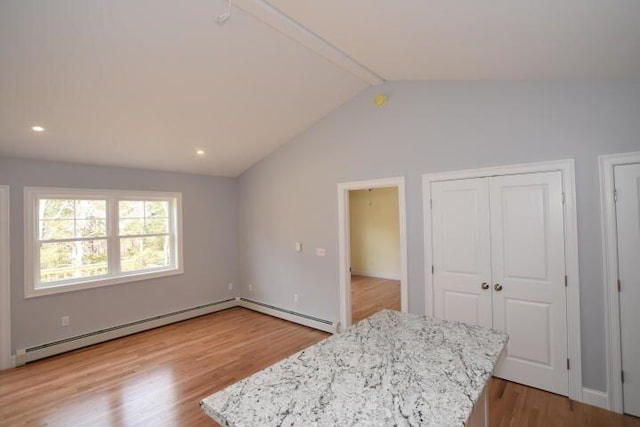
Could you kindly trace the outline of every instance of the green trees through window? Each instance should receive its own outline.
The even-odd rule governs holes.
[[[169,224],[169,205],[167,201],[119,201],[119,210],[120,259],[122,271],[133,271],[150,268],[167,267],[170,262],[170,254],[169,247],[170,243]]]
[[[40,281],[44,283],[69,279],[104,275],[108,273],[108,266],[106,212],[106,200],[99,200],[40,199],[39,203]]]
[[[36,199],[37,225],[37,247],[38,275],[37,280],[41,287],[51,286],[76,280],[96,278],[170,268],[176,264],[175,243],[175,233],[173,224],[175,199],[132,200],[107,197],[103,198],[70,198],[40,197]]]

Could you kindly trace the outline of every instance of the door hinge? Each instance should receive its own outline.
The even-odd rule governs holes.
[[[567,363],[567,370],[570,370],[570,360],[568,357],[566,361]]]
[[[618,199],[617,189],[614,189],[613,192],[613,197],[614,203],[616,203]]]
[[[568,276],[566,275],[565,274],[564,279],[565,287],[568,287]]]
[[[625,381],[624,371],[621,370],[621,382],[624,383]]]
[[[431,271],[433,275],[435,273],[435,269],[433,265],[432,264]]]
[[[566,193],[563,192],[562,195],[562,203],[563,205],[566,204]]]
[[[621,291],[621,280],[619,279],[617,279],[617,289],[620,294]]]

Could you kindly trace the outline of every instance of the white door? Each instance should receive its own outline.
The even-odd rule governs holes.
[[[564,395],[568,395],[566,300],[564,238],[564,220],[561,171],[448,181],[432,183],[432,230],[434,302],[434,313],[436,317],[476,324],[503,330],[510,335],[505,354],[496,368],[496,376]]]
[[[617,196],[616,211],[618,242],[618,260],[619,278],[621,282],[620,301],[620,308],[622,364],[624,374],[623,391],[623,398],[624,412],[640,417],[640,330],[640,312],[637,307],[640,300],[640,164],[616,166],[614,170],[614,179]]]
[[[538,173],[506,176],[490,178],[491,234],[493,291],[493,327],[508,333],[509,337],[506,353],[496,368],[495,376],[564,395],[568,395],[566,300],[565,276],[564,223],[561,172]]]
[[[434,315],[439,318],[492,327],[490,236],[488,178],[481,178],[432,183],[433,220],[432,225],[434,275]]]

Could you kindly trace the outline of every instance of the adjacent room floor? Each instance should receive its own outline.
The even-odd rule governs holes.
[[[37,425],[58,426],[197,426],[215,425],[199,408],[200,399],[327,337],[325,333],[241,308],[233,308],[39,361],[11,370],[0,372],[0,425],[15,426]],[[640,419],[624,416],[568,400],[560,396],[501,380],[492,380],[490,387],[490,426],[640,426]]]
[[[351,278],[352,323],[356,323],[361,320],[370,316],[383,309],[401,310],[401,302],[400,281],[353,275]]]

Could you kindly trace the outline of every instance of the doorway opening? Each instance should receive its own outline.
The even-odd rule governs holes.
[[[339,241],[341,326],[342,330],[357,322],[370,316],[383,309],[408,311],[407,284],[405,199],[404,177],[339,184]]]
[[[583,400],[579,281],[574,161],[569,159],[428,174],[423,175],[423,200],[425,259],[425,306],[427,316],[431,316],[482,324],[507,331],[510,337],[504,357],[496,370],[497,376],[516,382],[564,395],[579,402]]]
[[[374,314],[383,309],[401,310],[400,274],[400,256],[398,191],[397,187],[383,187],[349,191],[350,248],[351,294],[351,309],[352,323],[355,323]]]

